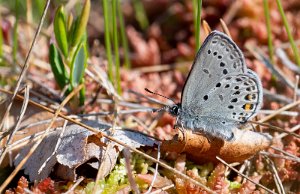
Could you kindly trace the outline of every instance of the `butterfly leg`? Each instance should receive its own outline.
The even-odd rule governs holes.
[[[176,117],[175,126],[174,124],[173,129],[176,129],[178,126],[177,122],[178,124],[178,117]]]
[[[185,128],[183,126],[183,122],[180,122],[181,127],[179,127],[179,129],[184,135]]]

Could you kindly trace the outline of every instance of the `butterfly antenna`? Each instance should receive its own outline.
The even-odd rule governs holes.
[[[152,94],[157,95],[172,101],[175,105],[176,104],[172,99],[163,95],[152,91],[146,88],[145,89],[146,91]]]
[[[168,106],[165,106],[159,109],[153,109],[152,111],[153,113],[158,112],[160,112],[166,110]]]

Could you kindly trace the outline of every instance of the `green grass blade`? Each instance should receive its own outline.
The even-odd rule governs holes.
[[[0,57],[1,59],[3,56],[3,32],[1,28],[0,30]],[[0,16],[0,27],[1,25],[1,19],[2,19]],[[0,58],[0,62],[1,63],[2,62]]]
[[[197,4],[197,0],[193,0],[193,16],[194,18],[193,19],[194,29],[196,29],[196,25],[197,15],[197,8],[196,10]],[[195,34],[195,38],[196,36],[196,30],[194,32]]]
[[[90,7],[91,5],[90,0],[86,0],[79,19],[79,22],[75,29],[74,34],[74,38],[72,44],[72,46],[75,46],[79,44],[82,38],[82,37],[86,31],[86,29],[90,12]]]
[[[87,59],[85,50],[83,44],[80,44],[77,49],[74,55],[74,57],[71,63],[71,67],[70,82],[73,88],[77,87],[81,82],[81,80],[83,77],[86,65],[86,59]]]
[[[297,63],[299,67],[300,65],[300,58],[298,49],[291,34],[288,22],[286,17],[280,0],[276,0],[278,8],[280,13],[286,30],[288,37],[290,43],[295,57],[296,63]]]
[[[266,23],[267,32],[268,36],[268,46],[270,59],[273,64],[274,62],[274,56],[273,58],[274,52],[272,40],[271,25],[270,20],[270,16],[269,9],[268,0],[263,0],[264,8],[264,12]]]
[[[56,81],[56,82],[62,90],[69,81],[68,74],[66,70],[61,56],[54,44],[52,44],[50,45],[49,54],[49,60],[54,77]]]
[[[196,25],[197,25],[196,28],[196,47],[197,51],[199,50],[201,45],[200,40],[200,29],[201,21],[202,5],[202,0],[199,0],[197,6],[197,18],[196,22],[197,20]]]
[[[105,29],[104,27],[105,33],[104,32],[105,40],[105,44],[106,52],[108,60],[108,74],[110,81],[113,81],[113,68],[112,55],[112,51],[110,39],[110,32],[109,27],[110,29],[110,23],[108,15],[109,15],[108,11],[109,11],[108,5],[108,1],[104,0],[103,1],[103,9],[104,19]]]
[[[57,44],[59,47],[64,56],[67,57],[68,53],[68,47],[67,32],[67,28],[66,17],[64,11],[63,6],[60,6],[57,10],[54,19],[54,31]]]
[[[147,16],[146,16],[144,7],[142,3],[142,1],[138,0],[133,0],[133,5],[135,12],[136,18],[141,28],[144,30],[149,26],[149,24]]]
[[[129,57],[129,49],[127,37],[125,31],[125,26],[124,19],[121,7],[121,5],[120,1],[118,1],[117,12],[119,17],[118,17],[120,25],[120,31],[122,46],[124,50],[125,66],[128,69],[132,68],[131,67],[131,63]]]
[[[69,13],[67,20],[67,30],[68,34],[69,34],[72,28],[72,26],[74,19],[72,13]]]
[[[86,90],[85,86],[80,90],[79,95],[79,104],[80,106],[84,105],[85,100],[85,96]],[[83,78],[82,78],[81,81],[80,85],[82,82],[83,84],[85,79]]]
[[[15,12],[16,18],[13,28],[13,49],[12,54],[13,52],[13,59],[15,65],[17,61],[17,57],[18,43],[18,31],[19,15],[19,10],[21,5],[20,4],[19,0],[16,0],[15,5]]]
[[[121,84],[120,71],[120,67],[119,50],[118,32],[117,23],[117,1],[119,0],[112,0],[112,14],[113,32],[113,36],[114,50],[115,58],[116,78],[117,90],[120,95],[121,93]]]

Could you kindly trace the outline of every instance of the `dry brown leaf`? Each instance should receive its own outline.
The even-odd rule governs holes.
[[[198,163],[213,162],[218,162],[215,156],[218,156],[224,160],[229,163],[234,162],[241,162],[249,158],[254,155],[258,152],[265,149],[270,146],[271,142],[271,137],[267,134],[244,130],[238,130],[234,131],[236,140],[229,142],[217,139],[208,139],[200,134],[196,134],[189,130],[186,130],[184,134],[180,131],[178,135],[174,136],[172,140],[162,142],[162,147],[161,147],[163,151],[181,153],[187,153],[187,157]]]
[[[54,173],[59,177],[70,180],[75,180],[77,175],[76,173],[76,169],[83,164],[93,158],[97,159],[99,163],[89,164],[92,166],[97,168],[101,162],[104,162],[107,167],[103,173],[103,175],[107,175],[115,165],[118,156],[123,147],[113,143],[114,145],[111,150],[108,150],[110,161],[99,161],[107,148],[104,146],[100,146],[107,144],[106,138],[101,138],[102,145],[97,142],[94,143],[87,139],[94,134],[79,125],[68,125],[61,139],[61,143],[55,153],[53,155],[56,143],[61,133],[61,129],[58,129],[45,138],[34,153],[29,159],[23,167],[25,174],[29,175],[30,180],[41,180],[47,177],[53,169],[54,165],[58,164],[57,170]],[[132,147],[137,148],[145,145],[150,146],[154,146],[154,144],[158,144],[158,142],[147,136],[141,133],[129,130],[116,130],[113,136],[117,139]],[[93,121],[87,121],[83,123],[98,129],[107,129],[111,126]],[[23,149],[16,158],[14,162],[15,165],[19,164],[32,145],[29,145]],[[103,132],[108,134],[108,130]],[[47,163],[44,162],[48,159]],[[40,169],[41,173],[38,173]]]

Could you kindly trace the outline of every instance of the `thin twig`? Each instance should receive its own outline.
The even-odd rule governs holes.
[[[84,180],[84,177],[81,177],[78,179],[77,180],[67,192],[63,193],[64,194],[69,194],[76,193],[74,191],[77,186]]]
[[[291,48],[291,46],[290,42],[283,42],[285,43],[281,43],[278,47],[283,49],[287,49]],[[300,39],[299,39],[295,41],[296,45],[299,46],[300,44]]]
[[[289,87],[292,89],[296,88],[295,87],[293,82],[286,76],[284,74],[281,70],[272,64],[271,63],[267,58],[260,53],[260,58],[257,58],[264,63],[262,64],[266,64],[265,65],[272,73],[274,75],[278,78]],[[298,90],[296,92],[299,96],[300,92],[299,90]]]
[[[147,192],[145,193],[148,194],[150,193],[152,189],[158,174],[158,163],[156,163],[154,176],[153,177],[150,185]],[[157,160],[160,160],[160,143],[158,146]]]
[[[171,188],[175,187],[175,185],[173,184],[166,186],[162,188],[152,192],[149,194],[156,194],[163,193],[163,191],[165,191]]]
[[[141,104],[134,103],[123,101],[121,101],[117,104],[120,106],[124,106],[129,108],[142,109],[146,109],[148,108],[149,110],[149,107],[141,105]],[[97,99],[97,102],[103,104],[101,103],[109,104],[113,104],[114,102],[113,100],[109,99]]]
[[[58,100],[62,101],[62,98],[60,94],[55,90],[48,86],[47,86],[39,80],[36,76],[29,75],[28,74],[27,79],[30,80],[36,85],[41,88],[42,91],[49,96],[52,95],[52,98],[51,100],[49,97],[48,101],[54,101],[52,100],[53,98],[56,99],[60,99]],[[45,76],[41,74],[40,76]],[[46,98],[45,96],[44,98]],[[49,65],[50,67],[50,64]],[[54,80],[54,77],[53,78]]]
[[[127,110],[123,110],[119,111],[118,115],[119,114],[121,115],[126,114],[130,114],[144,112],[152,112],[153,110],[154,109],[146,108],[144,109],[139,109]],[[84,117],[97,116],[106,116],[111,115],[114,113],[111,111],[108,111],[104,112],[95,113],[83,114],[79,114],[76,116],[80,117]]]
[[[135,68],[135,70],[141,73],[148,73],[159,72],[163,72],[178,69],[182,69],[182,67],[187,67],[193,63],[192,61],[189,61],[185,62],[181,62],[169,64],[165,64],[150,66],[145,67]]]
[[[20,127],[18,131],[22,131],[22,130],[38,126],[49,123],[51,120],[52,119],[45,119],[47,120],[43,120],[32,123],[30,123],[21,127]],[[63,121],[63,119],[61,118],[59,118],[55,121]]]
[[[130,184],[132,190],[137,194],[141,193],[140,192],[133,176],[133,173],[131,167],[131,155],[130,151],[126,148],[124,150],[123,148],[123,153],[125,161],[125,165],[127,172],[128,180]]]
[[[284,111],[280,113],[277,115],[282,115],[286,116],[295,117],[299,116],[299,112],[293,111]],[[272,114],[277,110],[259,110],[260,115],[261,114],[265,114],[270,115],[268,114]]]
[[[97,66],[94,65],[90,65],[88,70],[88,68],[85,69],[85,73],[89,76],[95,81],[101,85],[101,86],[105,88],[108,94],[108,95],[112,96],[117,99],[120,100],[122,100],[122,98],[115,90],[112,83],[109,80],[106,73],[102,69]]]
[[[292,158],[294,158],[294,160],[300,163],[300,158],[292,154],[281,149],[277,148],[273,146],[270,146],[270,148],[271,148],[288,156]]]
[[[280,60],[281,60],[282,64],[286,66],[289,69],[296,73],[300,74],[300,68],[290,60],[284,50],[280,48],[277,48],[275,51],[275,53]]]
[[[273,172],[272,174],[275,181],[276,186],[279,193],[280,194],[285,194],[285,191],[282,183],[278,174],[278,172],[273,161],[265,155],[264,157],[266,161],[269,165],[271,167],[271,171]]]
[[[270,91],[266,89],[263,89],[263,93],[264,97],[265,98],[269,99],[271,101],[287,104],[292,103],[293,101],[293,99],[289,98],[286,96],[274,93],[273,93]]]
[[[245,160],[241,167],[240,167],[239,171],[241,174],[245,174],[247,177],[249,174],[250,170],[249,166],[250,168],[251,161],[249,160]],[[242,180],[246,180],[244,179],[243,179]],[[242,182],[244,181],[240,181]],[[245,171],[247,172],[244,172]]]
[[[294,132],[300,129],[300,124],[299,124],[295,126],[290,129],[290,132]],[[276,136],[277,139],[281,139],[285,137],[286,136],[288,135],[284,133],[282,134],[280,134]]]
[[[274,113],[267,116],[259,120],[260,123],[263,123],[278,115],[278,114],[282,112],[290,109],[299,105],[300,104],[300,100],[299,100],[297,101],[296,101],[292,103],[286,105],[274,112]]]
[[[222,159],[220,157],[216,156],[217,159],[224,164],[229,167],[229,168],[237,173],[244,178],[256,185],[273,194],[277,194],[276,193],[262,185],[258,183],[257,183],[248,177],[243,174],[239,173],[240,172],[236,169],[232,167]]]
[[[221,19],[220,20],[221,26],[223,30],[225,33],[226,34],[232,39],[230,32],[225,22]]]
[[[42,92],[37,92],[33,90],[29,92],[31,93],[29,94],[31,94],[36,97],[39,98],[45,102],[43,103],[47,103],[51,104],[52,107],[56,106],[57,108],[59,105],[60,104],[58,102],[53,100],[54,99],[49,98],[46,96],[42,94],[40,93]],[[59,102],[63,101],[60,99],[59,99]],[[64,111],[66,111],[65,109]]]
[[[267,57],[265,57],[261,50],[258,48],[257,47],[253,48],[248,45],[246,45],[246,48],[252,53],[254,57],[262,62],[272,73],[274,75],[280,79],[282,81],[289,87],[293,89],[294,89],[294,83],[290,80],[284,74],[281,70],[271,63]],[[300,92],[298,89],[297,94],[300,94]]]
[[[299,75],[296,75],[296,79],[295,83],[294,92],[293,100],[296,101],[297,100],[297,96],[299,95],[297,95],[299,80]]]
[[[7,149],[9,145],[13,139],[14,136],[19,129],[19,127],[27,109],[27,107],[29,99],[29,88],[27,85],[25,88],[24,99],[20,113],[20,116],[19,116],[16,124],[14,128],[10,132],[10,134],[7,141],[6,142],[5,146],[2,148],[1,153],[0,160],[0,164],[1,164],[6,154],[8,149]]]
[[[262,126],[268,127],[279,132],[286,133],[290,135],[295,136],[295,137],[300,138],[300,135],[293,132],[287,131],[283,129],[282,129],[279,127],[275,126],[265,123],[263,123],[259,121],[260,122],[253,121],[249,121],[247,122]]]
[[[38,171],[38,174],[40,174],[43,169],[54,155],[56,154],[59,147],[65,131],[66,127],[68,123],[69,122],[65,120],[61,131],[60,130],[60,134],[58,138],[54,149],[52,153],[45,161],[40,167]]]
[[[262,151],[261,151],[258,153],[265,155],[276,158],[281,158],[287,160],[289,160],[300,163],[300,159],[298,157],[298,159],[293,157],[285,156],[277,154],[273,154],[268,152]]]
[[[105,162],[110,156],[109,151],[115,148],[112,147],[116,146],[110,141],[108,141],[108,144],[104,153],[101,157],[101,160],[102,162],[99,167],[98,170],[95,181],[95,183],[97,183],[99,180],[103,178],[103,172],[105,171],[106,165],[105,167]],[[114,133],[117,125],[118,117],[118,101],[116,98],[114,102],[113,121],[113,123],[111,128],[109,128],[110,134],[112,137]],[[93,188],[93,189],[92,193],[95,194],[97,193],[97,185],[98,184],[95,184]]]
[[[14,100],[19,90],[19,88],[24,77],[29,66],[29,60],[33,49],[36,43],[37,39],[38,35],[39,36],[42,26],[44,22],[45,17],[51,0],[47,0],[46,4],[44,8],[42,16],[37,29],[32,43],[25,60],[23,68],[17,82],[13,95],[9,102],[9,104],[6,110],[4,115],[1,120],[0,127],[0,131],[3,127],[4,121],[8,115],[9,112],[12,106]]]
[[[208,36],[211,32],[212,31],[209,25],[206,20],[203,20],[202,23],[203,28],[206,36]]]
[[[9,145],[8,150],[8,151],[12,151],[23,147],[29,144],[30,143],[36,142],[37,140],[41,138],[41,137],[44,133],[44,131],[43,131],[36,133],[29,136],[27,136],[21,139],[16,141],[13,143]],[[48,135],[53,133],[56,131],[50,131],[48,134]]]

